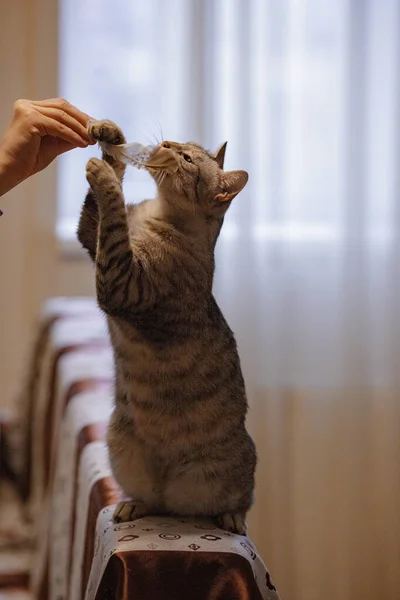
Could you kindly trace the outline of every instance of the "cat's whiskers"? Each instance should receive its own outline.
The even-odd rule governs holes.
[[[166,173],[165,171],[160,169],[161,170],[156,171],[155,178],[156,183],[160,186],[164,180]]]
[[[161,142],[165,141],[164,140],[163,132],[162,127],[159,121],[157,119],[157,123],[160,131],[161,137]]]
[[[153,140],[146,134],[144,134],[144,132],[138,129],[137,128],[138,133],[144,137],[151,146],[153,144]]]
[[[155,140],[151,140],[156,142],[156,145],[160,145],[160,142],[155,134],[152,129],[149,128],[151,134],[154,139]]]

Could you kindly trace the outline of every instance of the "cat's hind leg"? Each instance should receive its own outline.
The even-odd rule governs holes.
[[[110,462],[114,477],[122,489],[125,496],[116,507],[113,518],[115,522],[124,522],[134,520],[150,514],[159,514],[164,512],[161,492],[157,487],[157,480],[150,460],[146,455],[142,445],[136,437],[133,423],[128,420],[117,408],[113,414],[110,421],[107,438]]]

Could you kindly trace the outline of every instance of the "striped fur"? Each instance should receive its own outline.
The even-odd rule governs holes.
[[[174,154],[178,167],[175,174],[167,174],[149,170],[158,183],[157,199],[136,205],[125,205],[122,189],[124,166],[109,157],[90,160],[87,166],[87,177],[90,188],[83,207],[77,236],[95,263],[97,297],[100,308],[106,313],[115,357],[116,377],[116,401],[108,436],[109,452],[114,474],[125,493],[134,500],[118,505],[115,520],[127,520],[156,512],[172,514],[215,516],[224,528],[243,533],[245,516],[252,502],[256,456],[254,445],[245,428],[247,405],[245,390],[235,339],[212,294],[214,267],[214,247],[227,209],[232,199],[245,185],[248,175],[241,171],[226,173],[222,169],[225,146],[214,156],[195,144],[163,142],[164,150]],[[92,124],[90,133],[96,139],[113,143],[126,141],[120,130],[109,121]]]

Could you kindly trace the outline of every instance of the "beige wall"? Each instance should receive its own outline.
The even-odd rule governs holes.
[[[0,206],[5,213],[0,220],[0,407],[12,407],[14,394],[35,317],[44,298],[57,294],[73,295],[91,293],[93,279],[90,266],[86,261],[63,259],[57,249],[54,233],[56,210],[56,164],[29,180],[0,199]],[[4,131],[10,118],[13,102],[20,97],[36,99],[57,96],[57,2],[53,0],[13,0],[13,2],[0,2],[0,132]]]

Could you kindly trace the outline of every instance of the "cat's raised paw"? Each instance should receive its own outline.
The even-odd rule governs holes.
[[[217,517],[217,523],[220,528],[230,532],[235,533],[241,535],[246,535],[247,531],[245,522],[244,517],[241,513],[236,513],[232,514],[226,513]]]
[[[107,120],[103,120],[99,121],[93,121],[89,123],[88,128],[88,133],[91,138],[99,142],[106,142],[112,144],[122,144],[126,142],[125,138],[120,128],[116,124],[111,121]]]
[[[86,165],[86,174],[87,180],[94,192],[119,192],[121,188],[114,170],[108,163],[103,160],[95,158],[91,158]]]
[[[113,519],[114,523],[119,523],[132,521],[146,516],[149,512],[145,504],[141,502],[129,501],[130,502],[124,501],[118,503],[115,510],[113,515]]]

